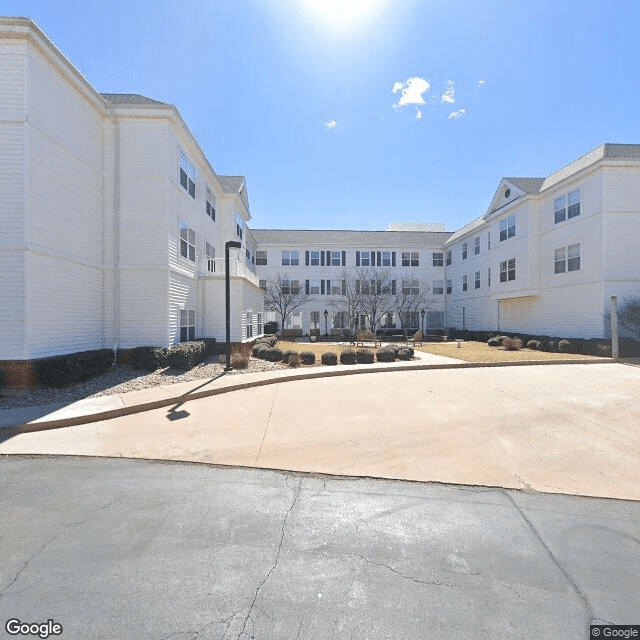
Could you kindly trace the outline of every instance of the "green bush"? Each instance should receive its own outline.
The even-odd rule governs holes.
[[[398,357],[399,359],[404,361],[411,360],[413,356],[413,350],[409,347],[405,347],[400,349],[398,353]]]
[[[271,347],[266,349],[264,355],[264,359],[270,362],[277,362],[282,361],[283,357],[283,352],[279,349],[275,347]]]
[[[297,351],[289,350],[284,350],[282,354],[282,361],[286,363],[288,363],[291,357],[299,354],[298,353]]]
[[[340,355],[340,360],[341,364],[357,364],[357,351],[349,349],[341,352]]]
[[[73,384],[83,382],[106,372],[113,362],[113,350],[103,349],[56,356],[33,361],[34,371],[42,385],[49,387],[61,388]]]
[[[205,342],[205,357],[209,358],[215,355],[220,351],[217,345],[216,339],[212,337],[199,338],[199,341]]]
[[[192,369],[196,365],[203,361],[206,357],[206,345],[204,341],[196,340],[195,341],[183,342],[171,347],[167,352],[167,362],[169,366],[174,369],[185,371]]]
[[[395,353],[394,349],[391,349],[387,347],[384,347],[379,349],[376,353],[376,358],[378,362],[393,362],[395,359]]]
[[[356,351],[357,355],[357,360],[358,364],[370,364],[374,362],[375,356],[374,352],[368,349],[360,349]]]
[[[307,365],[311,365],[315,364],[316,357],[314,353],[312,352],[306,351],[308,352],[304,352],[300,353],[300,356],[302,364]]]
[[[270,321],[265,323],[264,328],[264,334],[273,334],[273,335],[277,334],[278,329],[280,324],[276,321]]]
[[[330,366],[337,365],[338,359],[337,354],[333,352],[326,352],[321,355],[321,364]]]
[[[167,350],[160,347],[154,346],[140,346],[132,349],[130,363],[136,369],[140,369],[148,371],[154,371],[167,366]]]

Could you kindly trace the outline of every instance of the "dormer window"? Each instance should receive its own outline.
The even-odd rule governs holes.
[[[180,183],[183,188],[188,192],[191,197],[195,199],[195,181],[196,177],[195,168],[182,150],[180,150],[179,157],[179,167]]]

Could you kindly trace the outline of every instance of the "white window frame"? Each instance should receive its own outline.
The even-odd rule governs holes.
[[[281,253],[281,266],[299,266],[299,251],[293,250],[283,250]]]
[[[436,295],[443,295],[444,293],[444,281],[442,280],[435,280],[437,281],[433,281],[432,290],[433,294]]]
[[[581,244],[580,242],[554,249],[554,275],[571,272],[580,271],[581,269]]]
[[[446,283],[446,292],[447,294],[451,294],[452,292],[452,281],[451,279],[447,279],[445,285]]]
[[[415,267],[419,267],[419,252],[406,251],[401,253],[402,266],[409,267],[407,266]]]
[[[581,214],[581,196],[580,189],[575,189],[554,199],[554,224],[555,224],[577,217]]]
[[[320,266],[320,251],[318,250],[313,250],[309,252],[309,265],[312,266]]]
[[[331,251],[330,254],[331,260],[331,264],[326,266],[342,266],[342,256],[341,251]]]
[[[462,258],[463,260],[467,259],[468,255],[468,242],[464,242],[462,246]]]
[[[402,291],[403,295],[419,295],[420,287],[419,280],[415,279],[408,280],[402,279]]]
[[[255,264],[259,266],[266,266],[268,263],[268,252],[265,250],[256,250],[255,255]]]
[[[479,255],[480,253],[480,236],[478,236],[474,238],[474,255]]]
[[[244,222],[240,215],[236,214],[236,234],[240,239],[241,241],[243,238],[243,230]]]
[[[516,214],[512,214],[507,217],[501,220],[499,224],[500,233],[499,238],[500,242],[504,241],[508,239],[516,236],[517,224],[517,219]]]
[[[392,265],[392,258],[391,251],[382,251],[381,257],[382,259],[382,267],[391,267]]]
[[[464,292],[468,291],[468,277],[467,275],[463,275],[462,278],[462,291]]]
[[[184,309],[180,309],[180,342],[185,342],[195,340],[195,328],[196,324],[195,319],[195,310]]]
[[[373,252],[366,250],[368,251],[361,251],[360,254],[360,265],[363,267],[367,267],[371,266],[371,253]]]
[[[179,256],[189,261],[195,263],[196,259],[196,237],[195,232],[186,222],[182,221],[180,224],[179,233]]]
[[[189,159],[185,152],[181,149],[179,149],[179,182],[182,188],[195,200],[196,171],[194,164]]]
[[[517,280],[516,279],[516,258],[512,258],[500,262],[500,282],[503,283]]]
[[[309,294],[312,295],[320,295],[321,281],[319,280],[309,280]]]
[[[481,283],[480,275],[480,271],[476,271],[475,273],[474,284],[474,288],[476,289],[480,289]]]
[[[257,335],[262,335],[263,333],[263,316],[262,312],[258,312],[257,315]]]
[[[432,266],[435,267],[440,267],[444,266],[444,253],[440,252],[433,252],[432,255]]]
[[[267,280],[265,279],[259,279],[259,288],[263,290],[266,294],[267,290]]]
[[[320,322],[321,324],[320,316],[320,311],[316,310],[314,311],[310,311],[310,322],[309,326],[310,330],[320,330]]]
[[[452,263],[452,252],[451,250],[447,250],[446,255],[446,266],[450,266]]]
[[[215,221],[215,195],[208,185],[206,187],[206,200],[205,209],[207,216],[211,218],[212,221]]]
[[[246,338],[253,338],[253,315],[252,310],[246,310]]]
[[[209,243],[205,241],[205,254],[207,265],[207,272],[211,273],[215,273],[215,247]]]

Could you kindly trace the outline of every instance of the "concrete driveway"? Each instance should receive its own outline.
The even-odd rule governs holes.
[[[180,460],[319,473],[533,489],[540,491],[640,500],[640,368],[617,364],[385,372],[366,375],[298,381],[245,390],[186,403],[169,411],[162,409],[93,424],[15,436],[0,444],[0,453],[53,453]]]
[[[0,457],[0,508],[2,512],[2,552],[0,556],[0,606],[3,616],[33,623],[51,618],[63,625],[62,639],[193,640],[418,639],[587,640],[589,622],[637,623],[640,594],[640,504],[515,491],[361,479],[328,479],[273,472],[127,460]]]

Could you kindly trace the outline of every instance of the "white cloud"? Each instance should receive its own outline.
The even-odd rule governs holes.
[[[416,109],[416,114],[415,116],[418,120],[422,119],[422,111],[418,109]]]
[[[451,104],[455,103],[455,85],[454,81],[449,80],[447,83],[447,88],[444,92],[441,97],[441,102]]]
[[[392,91],[395,93],[401,91],[402,94],[398,102],[393,106],[397,108],[411,104],[426,104],[423,94],[429,91],[431,86],[426,79],[418,77],[407,78],[406,85],[399,82],[394,83]]]
[[[329,121],[323,123],[325,128],[330,129],[335,129],[337,125],[337,123],[335,119],[333,119]]]
[[[458,110],[450,113],[448,117],[448,119],[457,119],[464,115],[467,111],[463,108],[462,108]]]
[[[482,86],[486,84],[485,80],[481,79],[478,81],[478,85],[479,87]]]

